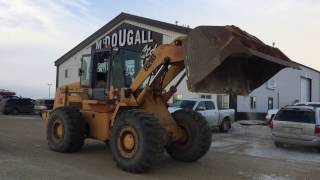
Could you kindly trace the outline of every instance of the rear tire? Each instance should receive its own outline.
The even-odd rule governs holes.
[[[113,156],[114,161],[116,162],[118,167],[125,171],[137,173],[145,171],[156,164],[161,160],[164,149],[164,130],[159,122],[153,115],[142,110],[128,110],[122,112],[116,120],[114,125],[112,128],[112,136],[110,140],[110,146]]]
[[[47,129],[47,137],[48,145],[50,149],[57,152],[68,153],[80,151],[84,143],[85,135],[84,130],[85,122],[80,111],[74,108],[62,107],[54,110],[49,119]]]
[[[3,114],[7,115],[11,114],[6,110],[5,111],[4,109]]]
[[[282,143],[275,141],[274,140],[274,144],[277,148],[282,147],[283,147],[283,143]]]
[[[219,127],[219,131],[224,133],[228,132],[231,127],[231,124],[229,119],[225,118],[222,122],[220,126]]]
[[[212,140],[212,135],[211,130],[207,122],[204,117],[200,114],[194,111],[186,110],[179,110],[174,112],[172,116],[176,121],[181,128],[186,131],[188,137],[184,142],[178,141],[174,142],[170,144],[166,147],[168,153],[173,159],[186,162],[192,162],[196,161],[205,155],[208,151],[210,147]]]
[[[19,111],[15,108],[11,110],[10,114],[14,115],[18,115],[19,113]]]

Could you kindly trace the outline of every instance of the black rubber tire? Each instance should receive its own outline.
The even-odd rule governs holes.
[[[16,115],[20,114],[19,113],[18,109],[14,108],[13,110],[12,108],[11,114]]]
[[[282,143],[275,141],[274,140],[274,145],[279,148],[279,147],[283,147],[283,143]]]
[[[210,147],[212,140],[212,133],[210,128],[207,122],[204,117],[200,114],[194,111],[186,110],[179,110],[171,114],[176,121],[178,125],[188,132],[189,136],[185,142],[176,141],[169,144],[166,147],[168,153],[173,159],[186,162],[192,162],[196,161],[205,155],[208,151]]]
[[[5,110],[4,109],[3,114],[8,115],[10,114],[9,111]]]
[[[164,150],[164,130],[160,123],[153,115],[142,110],[133,109],[129,110],[122,111],[120,115],[116,120],[114,125],[112,128],[112,135],[110,141],[110,147],[112,152],[113,158],[116,163],[118,167],[125,171],[137,173],[143,172],[156,165],[162,158]],[[130,127],[134,129],[138,136],[138,147],[132,158],[127,158],[121,155],[120,151],[117,145],[117,141],[120,135],[121,129],[126,127]]]
[[[85,132],[84,134],[85,126],[85,122],[83,118],[82,119],[82,115],[78,109],[67,107],[63,107],[57,109],[53,111],[49,119],[47,129],[47,139],[49,148],[54,151],[64,153],[68,153],[77,152],[81,150],[84,143],[85,137]],[[53,139],[52,135],[52,131],[54,123],[54,122],[58,120],[62,121],[62,123],[64,127],[64,135],[63,139],[60,143],[56,143]]]
[[[219,131],[224,133],[228,132],[231,127],[231,124],[229,119],[227,118],[225,118],[222,122],[219,127]],[[228,128],[225,128],[226,125]]]

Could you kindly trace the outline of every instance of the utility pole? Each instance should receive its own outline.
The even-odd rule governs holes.
[[[48,83],[49,96],[49,100],[51,97],[51,86],[54,84]]]

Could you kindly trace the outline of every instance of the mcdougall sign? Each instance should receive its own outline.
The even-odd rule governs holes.
[[[116,29],[101,39],[97,41],[95,45],[95,49],[99,49],[107,47],[118,47],[133,46],[137,46],[142,48],[144,47],[140,45],[153,44],[161,44],[162,42],[162,36],[161,34],[144,29],[143,29],[129,24],[123,23],[125,24],[120,25],[120,27]]]

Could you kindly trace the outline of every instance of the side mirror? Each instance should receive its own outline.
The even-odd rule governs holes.
[[[207,109],[204,107],[198,107],[197,106],[196,111],[203,111]]]

